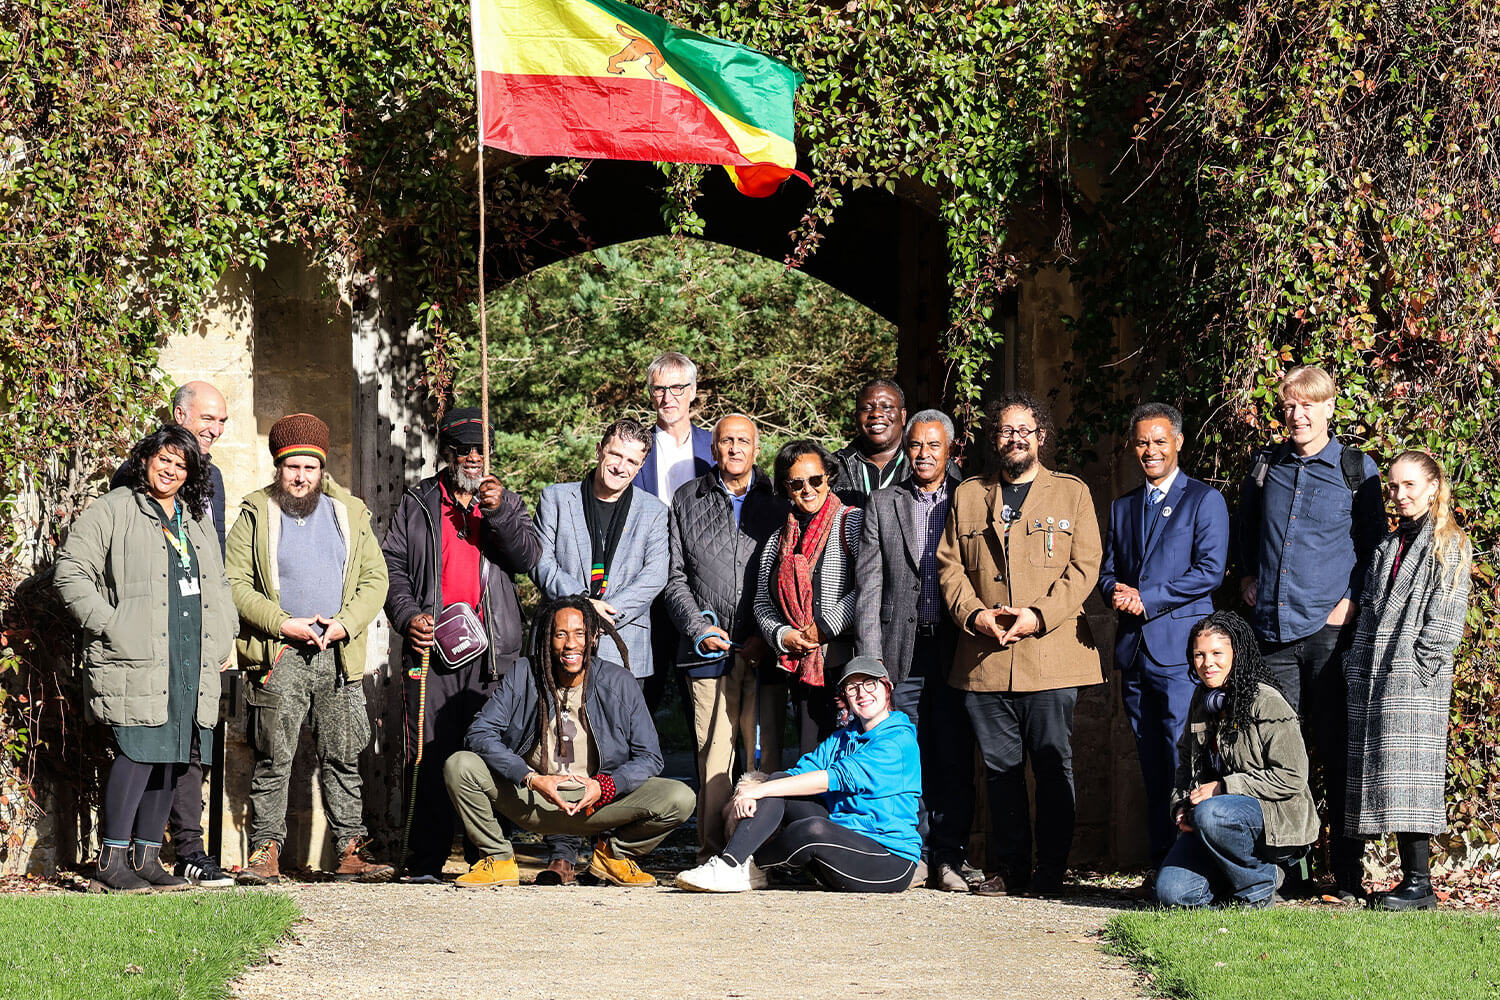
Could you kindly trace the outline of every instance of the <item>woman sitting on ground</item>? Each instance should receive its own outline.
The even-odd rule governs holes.
[[[1455,649],[1463,636],[1470,589],[1471,543],[1451,513],[1449,484],[1441,466],[1425,452],[1409,451],[1398,457],[1390,469],[1388,488],[1400,522],[1379,544],[1370,563],[1353,643],[1343,663],[1348,685],[1348,775],[1344,836],[1359,839],[1395,830],[1404,879],[1391,891],[1374,896],[1370,905],[1389,910],[1431,909],[1437,905],[1430,885],[1428,837],[1447,830],[1445,795],[1447,733]]]
[[[1199,621],[1189,633],[1188,656],[1201,683],[1190,701],[1188,721],[1179,744],[1179,764],[1171,809],[1181,833],[1161,865],[1156,884],[1157,901],[1166,906],[1199,907],[1218,902],[1260,907],[1273,905],[1279,865],[1317,839],[1319,824],[1308,782],[1308,759],[1297,716],[1269,676],[1250,626],[1236,613],[1221,610]]]
[[[728,808],[739,823],[722,854],[678,876],[679,888],[708,892],[736,892],[765,887],[764,868],[808,868],[829,889],[857,892],[900,892],[910,884],[922,846],[917,832],[920,767],[915,727],[904,713],[891,711],[892,687],[885,665],[872,657],[855,657],[845,665],[837,688],[853,719],[790,768],[762,782],[742,782]]]

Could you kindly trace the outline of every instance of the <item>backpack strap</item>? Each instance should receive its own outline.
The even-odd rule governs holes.
[[[1364,473],[1365,453],[1354,445],[1343,445],[1340,460],[1340,469],[1347,488],[1353,493],[1357,493],[1363,484],[1365,477]]]

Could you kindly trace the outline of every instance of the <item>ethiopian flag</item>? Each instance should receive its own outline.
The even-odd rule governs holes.
[[[744,46],[674,27],[619,0],[472,0],[472,20],[478,77],[481,142],[519,154],[723,164],[743,194],[767,197],[789,176],[807,177],[795,170],[793,94],[802,76],[780,61]]]

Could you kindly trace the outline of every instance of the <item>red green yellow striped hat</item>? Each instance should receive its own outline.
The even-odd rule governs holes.
[[[309,413],[296,413],[282,417],[273,424],[268,437],[269,448],[274,461],[278,464],[285,459],[294,456],[315,456],[326,466],[329,443],[329,429],[321,419]]]

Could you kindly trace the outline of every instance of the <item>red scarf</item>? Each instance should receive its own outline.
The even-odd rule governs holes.
[[[804,534],[794,514],[789,513],[779,538],[776,590],[779,604],[788,621],[794,628],[803,629],[814,621],[813,572],[836,525],[840,523],[840,513],[844,505],[831,491],[821,508],[812,518]],[[821,646],[803,654],[780,653],[777,665],[807,685],[820,687],[824,685],[823,652]]]

